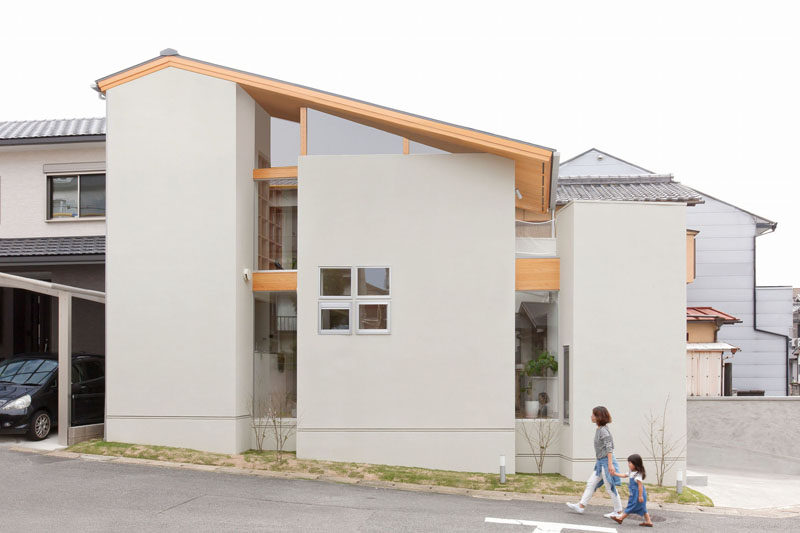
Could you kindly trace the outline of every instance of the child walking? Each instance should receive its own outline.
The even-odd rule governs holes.
[[[628,457],[629,474],[625,474],[614,472],[612,475],[625,478],[629,478],[629,498],[627,506],[622,514],[618,516],[611,516],[617,523],[622,524],[624,519],[631,514],[643,516],[645,521],[638,525],[645,527],[652,527],[653,525],[649,514],[646,507],[647,493],[642,481],[646,478],[646,473],[641,456],[638,454],[634,454]]]

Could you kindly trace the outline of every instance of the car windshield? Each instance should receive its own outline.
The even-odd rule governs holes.
[[[57,362],[53,360],[36,358],[30,359],[14,360],[2,363],[0,363],[0,382],[28,385],[39,385],[44,383],[57,367]]]

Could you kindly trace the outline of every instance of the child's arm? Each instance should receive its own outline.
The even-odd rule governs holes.
[[[638,487],[638,502],[641,503],[644,501],[643,496],[643,490],[642,481],[638,479],[636,480]]]
[[[629,474],[617,472],[615,470],[612,474],[613,476],[623,478],[628,478],[629,476]]]

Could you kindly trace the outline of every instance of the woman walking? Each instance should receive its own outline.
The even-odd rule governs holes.
[[[595,491],[604,485],[612,501],[614,511],[604,516],[611,517],[616,516],[622,513],[622,503],[616,487],[621,484],[620,479],[613,476],[619,469],[614,456],[614,442],[610,431],[607,426],[612,420],[611,416],[607,408],[603,406],[597,406],[592,411],[591,420],[597,427],[594,438],[594,446],[596,457],[596,462],[593,470],[587,482],[585,491],[579,503],[566,503],[569,508],[579,513],[584,513],[585,508]]]

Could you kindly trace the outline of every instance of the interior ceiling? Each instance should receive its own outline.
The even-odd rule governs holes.
[[[453,153],[488,153],[515,160],[515,185],[523,198],[516,198],[516,207],[544,214],[550,210],[550,177],[554,151],[530,144],[397,111],[308,88],[175,55],[162,56],[96,81],[98,89],[103,92],[119,85],[165,68],[177,68],[238,83],[248,94],[272,116],[299,123],[300,108],[308,107]]]

